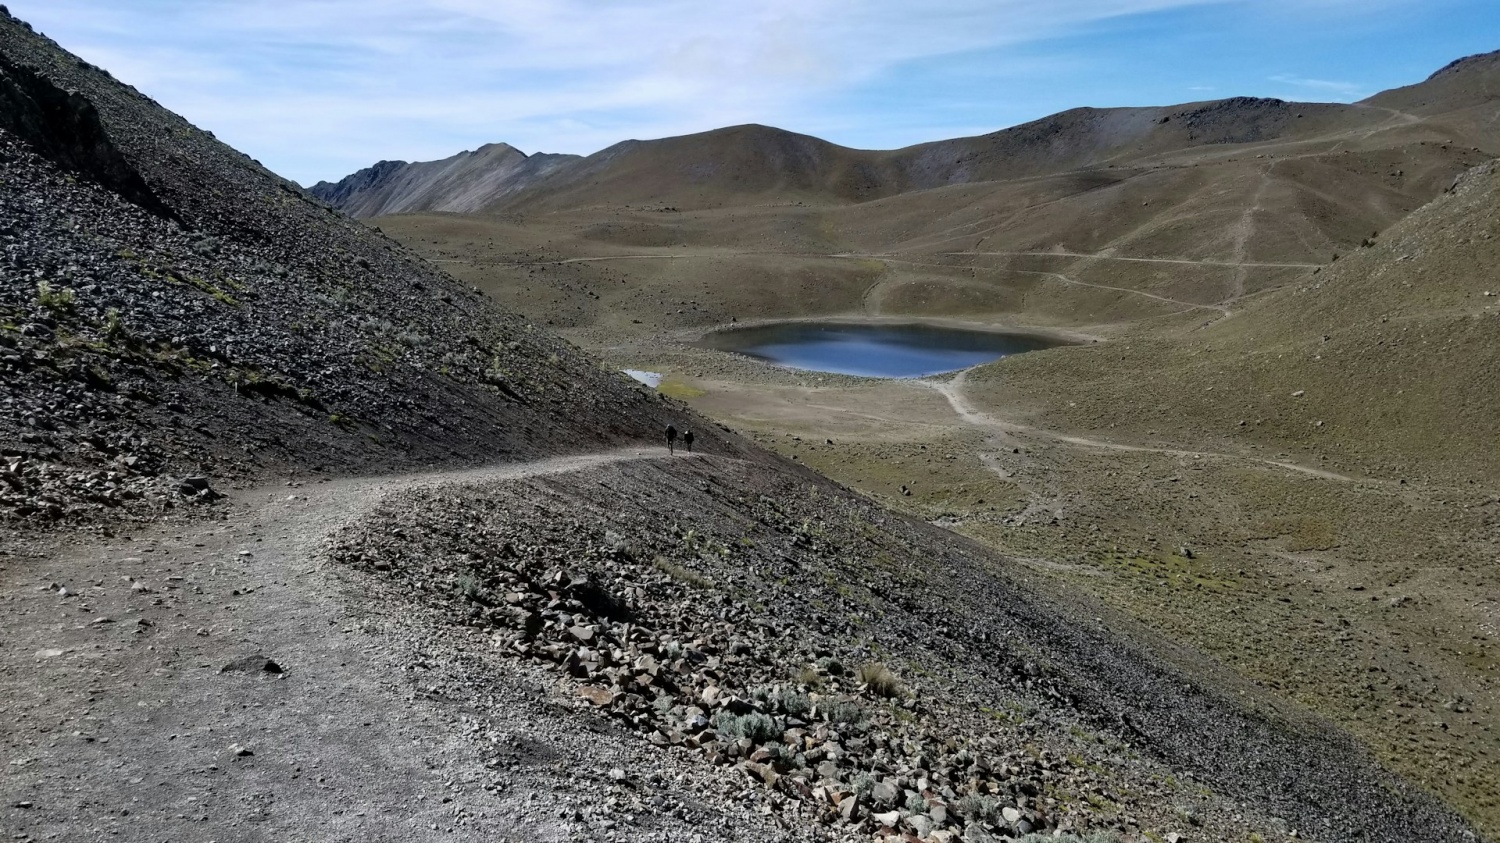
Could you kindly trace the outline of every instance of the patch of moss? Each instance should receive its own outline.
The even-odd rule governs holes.
[[[674,399],[685,400],[700,397],[708,393],[704,390],[694,387],[669,376],[662,381],[657,391],[662,394]]]

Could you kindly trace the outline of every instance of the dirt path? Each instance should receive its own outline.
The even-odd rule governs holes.
[[[978,409],[962,392],[967,375],[965,371],[946,381],[919,379],[908,382],[915,385],[935,390],[944,396],[960,419],[967,424],[1007,434],[1030,435],[1077,446],[1121,452],[1154,453],[1189,458],[1209,458],[1253,462],[1319,478],[1344,482],[1370,482],[1337,473],[1289,462],[1249,456],[1183,449],[1123,444],[1058,433],[998,419]]]
[[[1250,264],[1246,262],[1250,244],[1256,232],[1256,215],[1263,211],[1262,201],[1272,182],[1272,172],[1277,164],[1273,162],[1266,165],[1261,171],[1259,182],[1248,206],[1239,219],[1231,229],[1231,235],[1234,239],[1232,265],[1237,268],[1234,273],[1233,291],[1225,302],[1226,305],[1235,303],[1244,297]]]
[[[1180,299],[1171,299],[1141,290],[1133,290],[1127,287],[1112,287],[1106,284],[1094,284],[1054,272],[1041,272],[1041,270],[1025,270],[993,269],[993,267],[968,267],[979,272],[993,273],[1010,273],[1010,275],[1033,275],[1051,279],[1075,287],[1088,287],[1097,290],[1108,290],[1112,293],[1123,293],[1129,296],[1137,296],[1159,302],[1199,311],[1214,311],[1227,316],[1231,310],[1223,305],[1202,305],[1196,302],[1186,302]],[[917,267],[932,267],[932,269],[961,269],[947,264],[924,264],[913,261],[899,261],[892,258],[885,258],[888,263]]]
[[[1201,260],[1137,257],[1065,251],[964,251],[944,253],[950,256],[1011,256],[1064,257],[1114,261],[1228,267],[1271,268],[1319,268],[1322,264],[1304,263],[1253,262],[1228,260]]]
[[[0,657],[0,740],[0,824],[12,839],[259,840],[527,839],[565,840],[580,833],[598,839],[576,809],[610,792],[607,770],[654,765],[635,739],[584,729],[524,667],[483,681],[495,704],[472,710],[446,697],[439,672],[408,639],[380,634],[406,622],[378,606],[357,608],[341,571],[325,569],[318,552],[323,538],[396,492],[432,485],[497,481],[584,471],[614,463],[668,457],[664,449],[630,449],[464,471],[260,487],[232,495],[223,520],[153,525],[102,543],[81,543],[0,569],[0,616],[6,619]],[[222,668],[250,655],[272,658],[286,673]],[[491,751],[507,764],[486,764]]]

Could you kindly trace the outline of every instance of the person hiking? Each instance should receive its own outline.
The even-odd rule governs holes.
[[[666,428],[666,437],[669,450],[669,453],[675,453],[675,444],[678,434],[678,432],[674,425],[669,424]]]
[[[694,439],[694,435],[691,430],[687,430],[683,435],[683,441],[686,447],[687,452],[691,454]]]

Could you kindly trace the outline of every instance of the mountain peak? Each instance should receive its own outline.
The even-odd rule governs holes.
[[[1500,50],[1475,54],[1457,59],[1449,63],[1428,77],[1428,82],[1445,76],[1467,72],[1472,70],[1500,65]]]

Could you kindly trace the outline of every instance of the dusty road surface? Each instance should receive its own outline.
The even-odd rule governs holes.
[[[421,644],[392,633],[403,622],[362,601],[318,556],[321,539],[395,492],[423,485],[507,480],[592,469],[617,462],[667,457],[665,450],[631,449],[442,474],[281,484],[233,494],[223,520],[150,527],[100,544],[75,544],[36,558],[12,559],[0,573],[0,610],[6,621],[0,660],[0,712],[4,766],[0,770],[0,826],[15,840],[382,840],[386,839],[521,840],[608,839],[619,834],[634,839],[770,839],[751,817],[736,818],[734,833],[695,815],[693,796],[672,779],[670,761],[632,737],[591,731],[553,702],[543,673],[483,676],[498,705],[477,706],[444,694],[446,664],[422,657]]]

